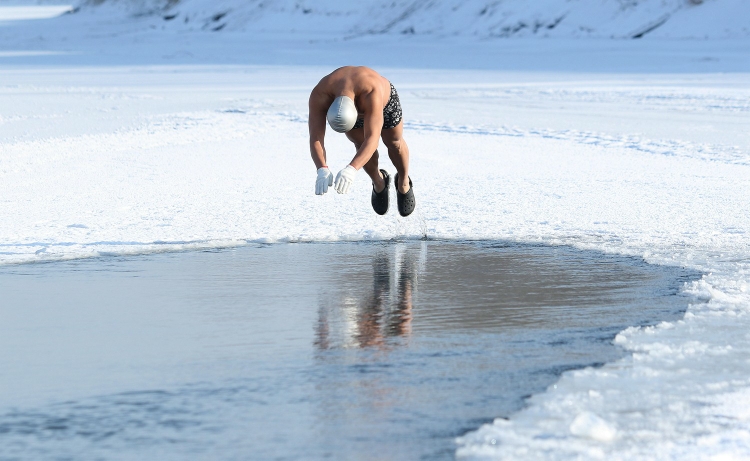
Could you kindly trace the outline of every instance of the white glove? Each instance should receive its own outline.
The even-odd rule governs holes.
[[[340,194],[344,194],[348,193],[351,186],[354,181],[357,170],[350,165],[348,165],[338,173],[336,177],[335,185],[336,191]]]
[[[328,191],[328,187],[333,185],[333,175],[327,167],[322,167],[317,170],[317,176],[315,190],[316,195],[323,195]]]

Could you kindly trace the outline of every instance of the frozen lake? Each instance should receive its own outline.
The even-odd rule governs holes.
[[[524,399],[554,384],[564,370],[594,366],[625,355],[611,341],[624,327],[677,320],[683,316],[688,300],[680,292],[685,282],[700,278],[696,271],[646,264],[640,259],[562,247],[492,242],[407,241],[403,242],[257,245],[231,249],[5,266],[0,268],[0,383],[0,457],[35,459],[216,459],[453,459],[456,437],[498,417],[507,417],[524,406]]]
[[[50,19],[4,21],[0,27],[0,266],[9,271],[47,271],[50,275],[40,296],[83,267],[79,275],[99,282],[85,285],[108,302],[101,310],[3,316],[0,324],[13,332],[0,371],[5,420],[14,430],[2,447],[44,459],[44,452],[74,453],[113,458],[243,456],[252,443],[271,434],[292,453],[328,442],[332,451],[363,448],[373,441],[355,434],[362,426],[348,422],[366,413],[372,428],[391,417],[384,449],[448,456],[454,435],[468,430],[455,452],[460,459],[742,459],[750,457],[750,50],[742,0],[694,4],[675,0],[686,15],[678,14],[641,40],[581,39],[497,39],[473,35],[470,18],[424,5],[416,32],[341,37],[298,28],[306,24],[320,31],[323,4],[355,9],[369,22],[372,3],[338,5],[316,2],[311,15],[298,10],[296,0],[272,2],[280,30],[243,29],[251,3],[182,0],[169,18],[122,9],[124,1]],[[548,244],[545,248],[576,248],[591,260],[683,267],[704,275],[681,288],[683,314],[621,319],[607,311],[608,337],[626,353],[621,357],[608,342],[573,341],[591,356],[570,361],[542,355],[537,370],[606,361],[600,366],[553,374],[526,373],[516,388],[453,368],[456,386],[475,380],[476,388],[450,393],[466,402],[416,405],[443,399],[435,378],[430,391],[398,393],[394,389],[412,389],[406,377],[425,378],[417,351],[436,351],[467,330],[437,330],[428,282],[440,240]],[[414,216],[376,216],[369,205],[370,183],[361,173],[349,195],[312,194],[315,172],[308,153],[307,96],[317,81],[339,65],[367,64],[395,83],[403,105],[418,206]],[[227,255],[252,253],[254,244],[308,242],[262,248],[263,252],[361,249],[363,265],[348,294],[329,283],[344,258],[334,253],[318,264],[316,285],[301,293],[290,274],[276,297],[309,295],[308,305],[250,317],[203,311],[198,303],[218,302],[202,282],[185,283],[183,304],[160,291],[170,284],[155,281],[152,287],[123,284],[127,297],[102,282],[122,267],[212,266],[197,262],[203,256],[225,267]],[[353,372],[343,365],[400,363],[392,368],[363,367],[379,386],[359,387],[348,414],[295,399],[307,381],[310,395],[345,395],[322,376],[323,362],[350,381]],[[364,250],[387,242],[411,242],[385,256],[392,269],[376,335],[362,333],[372,321],[363,321],[356,308],[385,285],[375,285],[373,255]],[[428,238],[424,265],[417,261],[411,323],[399,321],[401,261],[421,251],[420,238]],[[632,2],[596,34],[631,32],[628,20],[658,18],[668,2]],[[511,351],[506,332],[472,331],[478,353],[428,359],[472,365],[485,351]],[[325,137],[329,164],[337,170],[351,160],[352,145],[340,134]],[[506,13],[520,6],[551,14],[570,2],[491,2]],[[423,34],[420,26],[429,15],[443,31],[461,29],[462,36]],[[329,349],[315,347],[320,315],[327,315]],[[160,309],[127,303],[137,292],[165,301]],[[282,402],[289,409],[254,425],[251,416]],[[425,414],[417,419],[394,413],[405,401]],[[697,40],[658,40],[681,27]],[[305,429],[322,414],[343,415],[316,426],[323,433]],[[133,255],[244,246],[219,252]],[[270,315],[290,312],[273,331]],[[22,278],[0,291],[0,303]],[[586,18],[594,17],[583,2],[576,7]],[[270,351],[258,358],[258,337]],[[408,325],[409,337],[392,333]]]

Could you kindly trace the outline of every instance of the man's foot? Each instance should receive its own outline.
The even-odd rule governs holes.
[[[390,177],[386,170],[381,169],[380,172],[384,180],[385,186],[380,192],[376,192],[374,184],[371,199],[371,203],[374,210],[377,214],[382,215],[386,214],[389,208],[389,193]]]
[[[411,178],[409,176],[409,189],[404,195],[399,191],[398,187],[396,188],[397,196],[397,203],[400,215],[404,217],[408,216],[414,211],[416,203],[415,198],[413,191],[413,187]],[[395,177],[395,181],[397,185],[399,184],[398,173],[396,173]]]

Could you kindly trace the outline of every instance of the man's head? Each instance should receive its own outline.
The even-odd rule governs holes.
[[[352,129],[356,122],[358,113],[354,103],[352,99],[346,96],[338,96],[331,105],[327,113],[327,120],[332,129],[340,133],[346,132]]]

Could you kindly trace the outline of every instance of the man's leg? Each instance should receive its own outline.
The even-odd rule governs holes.
[[[378,168],[378,159],[379,155],[377,149],[368,162],[362,167],[371,179],[375,192],[381,192],[385,186],[385,182]],[[364,141],[364,128],[357,128],[346,132],[346,136],[354,145],[357,151]]]
[[[395,185],[402,194],[407,193],[410,187],[408,174],[409,166],[409,149],[403,137],[403,120],[393,128],[382,130],[381,137],[388,150],[389,157],[398,172],[399,183]]]

